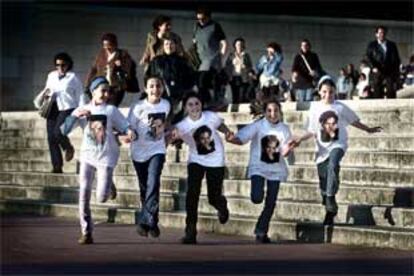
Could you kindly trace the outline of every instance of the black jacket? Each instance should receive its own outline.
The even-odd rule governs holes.
[[[292,72],[295,71],[297,72],[299,76],[298,83],[295,84],[295,88],[304,89],[314,87],[313,83],[314,79],[309,73],[309,71],[302,57],[301,56],[302,52],[300,52],[295,56],[292,67]],[[320,78],[323,74],[323,70],[321,65],[317,54],[313,52],[309,51],[304,55],[312,70],[316,71]]]
[[[195,76],[195,72],[189,64],[186,59],[176,54],[166,55],[156,56],[150,63],[145,75],[158,75],[162,77],[165,83],[167,92],[169,96],[175,99],[181,99],[184,92],[192,88],[195,83],[196,78]]]
[[[367,48],[367,54],[366,52],[367,58],[369,63],[372,68],[378,68],[379,72],[385,75],[394,75],[394,76],[399,74],[399,67],[401,62],[397,46],[393,41],[386,40],[386,46],[387,50],[385,55],[379,43],[375,39],[375,41],[370,42]]]

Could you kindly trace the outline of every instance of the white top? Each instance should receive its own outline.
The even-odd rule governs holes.
[[[187,116],[180,122],[176,126],[179,135],[184,142],[188,145],[190,150],[189,153],[188,163],[195,163],[207,167],[224,167],[224,149],[222,141],[217,132],[217,128],[223,123],[223,119],[219,117],[216,113],[208,111],[204,111],[198,120],[194,121]]]
[[[359,121],[359,117],[347,106],[341,102],[335,101],[331,104],[325,104],[319,101],[320,102],[312,102],[310,107],[308,120],[306,123],[306,127],[308,131],[313,133],[316,137],[316,162],[317,164],[321,163],[327,159],[332,149],[340,148],[346,151],[348,144],[347,145],[348,136],[346,127],[354,122]],[[334,112],[338,118],[337,125],[337,131],[334,137],[330,137],[323,128],[322,123],[319,122],[322,115],[327,115],[329,111]]]
[[[46,83],[46,88],[50,89],[52,95],[56,93],[56,100],[59,111],[67,110],[78,107],[83,93],[83,87],[82,83],[74,72],[67,72],[63,78],[59,79],[58,71],[49,72]]]
[[[281,122],[274,124],[270,123],[265,117],[248,125],[241,129],[237,134],[237,136],[241,141],[244,144],[251,140],[250,149],[250,155],[248,171],[248,176],[258,175],[270,180],[286,181],[288,176],[288,169],[286,159],[281,155],[282,150],[287,144],[291,137],[291,133],[288,126]]]
[[[100,166],[115,167],[117,163],[120,153],[119,146],[113,133],[114,129],[121,132],[125,132],[129,125],[126,119],[119,110],[119,109],[112,105],[108,105],[104,104],[100,105],[94,105],[92,102],[88,104],[77,108],[74,112],[78,109],[82,108],[90,111],[92,116],[87,119],[80,119],[85,126],[84,128],[83,139],[80,154],[80,161],[88,163],[95,166]],[[104,115],[97,117],[92,115]]]
[[[166,146],[164,133],[166,120],[170,111],[170,104],[166,99],[161,99],[159,103],[155,104],[149,103],[147,99],[139,101],[131,106],[128,116],[128,121],[132,129],[135,130],[138,135],[138,139],[132,142],[130,146],[130,153],[133,160],[139,162],[144,162],[148,160],[156,154],[166,154]]]

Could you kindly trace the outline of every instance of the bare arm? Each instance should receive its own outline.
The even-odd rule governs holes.
[[[351,124],[351,125],[357,128],[367,132],[368,133],[374,133],[381,132],[383,130],[382,127],[378,126],[374,127],[368,127],[368,126],[364,124],[359,121],[356,121]]]

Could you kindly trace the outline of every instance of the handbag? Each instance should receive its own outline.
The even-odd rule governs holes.
[[[35,99],[34,101],[35,105],[38,109],[40,116],[46,119],[49,118],[52,112],[52,108],[56,98],[55,94],[50,95],[50,91],[48,88],[46,91],[42,91]]]

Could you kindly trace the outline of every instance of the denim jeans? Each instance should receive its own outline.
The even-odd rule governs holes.
[[[223,193],[224,167],[206,167],[193,162],[188,165],[188,176],[186,202],[186,211],[187,215],[186,220],[186,227],[185,231],[187,236],[196,236],[197,233],[196,226],[198,218],[198,205],[201,188],[202,180],[206,174],[207,185],[208,201],[213,207],[219,211],[223,211],[227,209],[227,201]]]
[[[343,149],[339,148],[334,148],[330,153],[328,159],[321,163],[317,165],[318,172],[320,184],[320,188],[322,196],[326,195],[327,196],[335,196],[339,188],[339,184],[340,182],[339,177],[340,167],[340,163],[345,153]]]
[[[255,229],[255,235],[260,236],[266,235],[269,228],[269,224],[275,208],[278,193],[280,184],[280,181],[272,180],[267,180],[267,186],[266,197],[263,211],[260,215]],[[265,178],[256,174],[251,177],[251,199],[254,204],[259,204],[263,202],[264,196],[264,190]]]
[[[109,197],[110,193],[110,187],[112,183],[112,177],[114,168],[110,167],[100,166],[94,166],[85,162],[81,162],[80,166],[79,179],[80,184],[79,197],[79,213],[82,235],[92,234],[93,228],[92,213],[91,215],[90,203],[92,188],[93,181],[95,176],[95,171],[97,175],[96,196],[98,203],[103,203],[107,201]]]
[[[138,218],[138,223],[149,226],[150,228],[154,228],[158,223],[159,204],[160,190],[160,182],[161,174],[165,160],[165,154],[156,154],[148,160],[144,162],[139,162],[133,161],[134,167],[136,171],[138,178],[140,191],[141,211]]]
[[[312,101],[313,99],[313,93],[314,89],[313,88],[309,88],[307,89],[296,89],[296,98],[297,102]]]
[[[71,114],[74,109],[68,109],[70,110],[58,111],[57,110],[57,114],[53,118],[47,119],[47,128],[48,142],[50,153],[51,161],[54,168],[62,168],[63,164],[63,160],[61,151],[60,146],[64,151],[72,147],[69,138],[61,133],[60,127],[64,122],[67,117]]]

